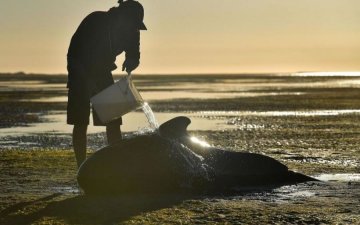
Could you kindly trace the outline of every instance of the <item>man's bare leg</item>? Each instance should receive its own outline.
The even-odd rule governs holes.
[[[122,138],[120,126],[120,123],[117,121],[109,123],[106,127],[106,131],[108,144],[111,145],[121,140]]]
[[[78,167],[85,161],[86,157],[87,137],[87,125],[74,125],[73,132],[73,146]]]

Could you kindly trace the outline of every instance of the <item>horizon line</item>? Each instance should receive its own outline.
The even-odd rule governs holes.
[[[160,76],[165,75],[175,75],[173,76],[180,75],[235,75],[263,75],[267,74],[278,75],[286,75],[309,76],[360,76],[360,71],[294,71],[292,72],[225,72],[207,73],[203,72],[197,73],[196,72],[192,73],[187,72],[181,73],[134,73],[131,75],[138,75],[142,76],[151,75]],[[16,72],[0,72],[0,75],[44,75],[53,76],[60,75],[67,76],[67,73],[43,73],[29,72],[20,71]],[[113,76],[118,76],[125,75],[127,74],[118,73],[114,73]]]

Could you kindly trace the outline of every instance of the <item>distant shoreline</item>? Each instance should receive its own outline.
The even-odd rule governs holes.
[[[201,77],[205,76],[210,77],[257,77],[280,76],[285,77],[287,76],[292,77],[297,76],[320,77],[329,77],[327,76],[336,77],[360,77],[360,71],[328,72],[321,72],[303,71],[298,72],[283,72],[279,73],[275,72],[261,73],[161,73],[157,74],[153,73],[145,74],[138,74],[134,73],[133,75],[139,78],[146,77],[162,77],[166,76],[177,77],[181,76],[194,77]],[[68,75],[66,73],[58,74],[35,73],[15,72],[0,72],[0,77],[2,78],[11,76],[12,77],[22,77],[26,78],[33,77],[44,77],[48,76],[55,77],[63,77]],[[116,77],[125,76],[125,74],[119,74],[117,73],[113,76]]]
[[[262,75],[280,75],[293,74],[294,72],[283,73],[269,72],[267,73],[147,73],[149,74],[143,73],[139,74],[135,73],[132,75],[139,76],[209,76],[207,75],[214,76],[231,76]],[[67,76],[67,73],[36,73],[16,72],[0,72],[0,76],[6,75],[25,76]],[[125,73],[115,73],[114,76],[120,76],[125,75]]]

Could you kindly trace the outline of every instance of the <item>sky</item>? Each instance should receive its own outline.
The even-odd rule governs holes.
[[[145,9],[145,20],[148,30],[141,33],[141,64],[136,73],[148,74],[175,73],[246,73],[269,72],[322,71],[360,71],[360,0],[305,0],[297,1],[261,0],[140,0]],[[59,1],[39,0],[0,0],[0,72],[55,73],[66,73],[66,54],[71,37],[84,17],[93,11],[106,10],[117,5],[117,0],[63,0]],[[118,56],[117,65],[122,65],[123,56]]]

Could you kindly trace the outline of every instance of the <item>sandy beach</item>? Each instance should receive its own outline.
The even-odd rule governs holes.
[[[264,154],[280,161],[293,170],[316,178],[321,181],[275,188],[267,187],[214,196],[204,195],[132,195],[90,198],[83,195],[76,182],[76,166],[71,144],[71,126],[66,125],[66,76],[62,75],[0,74],[0,224],[7,224],[360,224],[360,78],[355,76],[303,76],[299,74],[179,75],[134,75],[134,82],[145,100],[149,103],[160,123],[179,115],[188,116],[192,121],[189,133],[212,145],[236,151],[245,151]],[[124,118],[124,136],[149,129],[145,117],[141,111],[131,113]],[[88,138],[89,155],[106,145],[104,128],[90,126]]]

